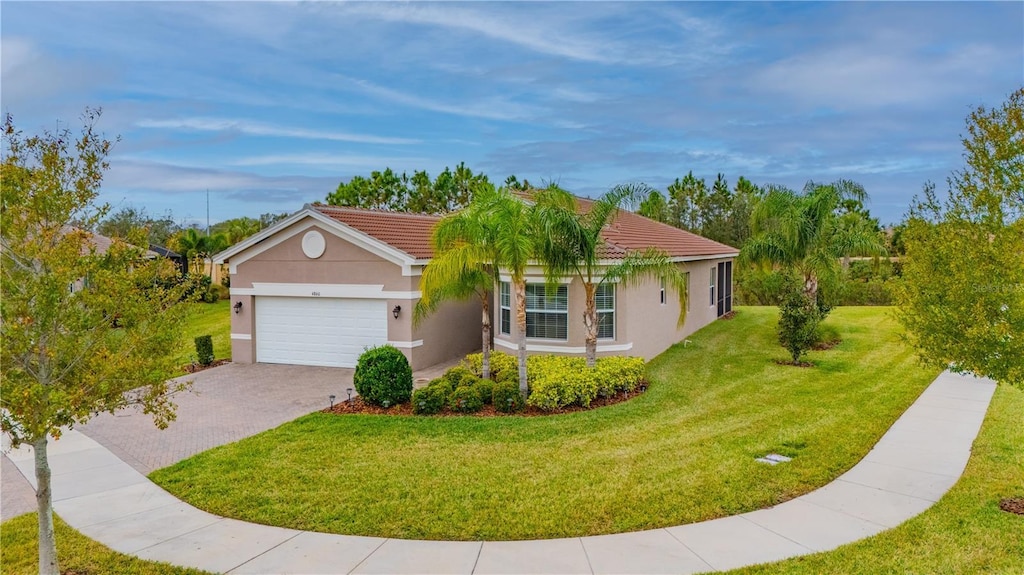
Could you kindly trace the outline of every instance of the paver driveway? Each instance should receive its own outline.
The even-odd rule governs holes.
[[[336,395],[338,400],[346,398],[346,388],[352,387],[353,369],[266,364],[238,364],[231,363],[187,376],[193,380],[192,392],[176,396],[177,418],[165,431],[155,427],[150,417],[135,409],[122,410],[115,415],[101,414],[79,429],[104,446],[141,473],[146,474],[211,448],[238,440],[275,427],[301,416],[328,407],[330,393]]]

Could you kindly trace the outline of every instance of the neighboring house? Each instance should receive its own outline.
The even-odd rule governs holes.
[[[173,262],[181,275],[187,275],[188,271],[188,261],[184,256],[164,247],[153,244],[149,244],[149,251],[150,251]]]
[[[479,350],[481,314],[479,302],[450,302],[414,327],[411,314],[420,296],[419,277],[433,255],[430,238],[439,217],[308,204],[301,211],[215,256],[213,261],[230,265],[232,314],[232,361],[352,367],[365,347],[390,343],[404,352],[415,370]],[[731,310],[731,267],[738,250],[628,212],[621,212],[606,232],[608,260],[620,259],[627,251],[654,246],[663,249],[690,273],[690,301],[686,324],[677,328],[678,298],[654,279],[629,288],[609,285],[598,293],[602,324],[598,352],[650,357]],[[527,306],[528,349],[532,351],[583,354],[583,288],[576,280],[562,284],[551,297],[545,297],[542,269],[528,269]],[[503,278],[494,295],[494,341],[496,349],[515,350],[510,291]]]
[[[124,241],[119,239],[115,239],[93,232],[85,231],[88,243],[95,249],[95,253],[100,255],[104,254],[108,251],[115,241]],[[76,292],[80,291],[89,284],[88,278],[81,278],[71,283],[68,287],[70,292]],[[148,249],[143,253],[144,258],[149,259],[160,257],[164,255],[152,249]],[[78,228],[65,227],[66,232],[67,231],[80,229]]]

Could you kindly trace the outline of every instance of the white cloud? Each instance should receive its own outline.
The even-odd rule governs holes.
[[[392,157],[313,153],[311,154],[283,154],[244,157],[228,163],[233,166],[270,166],[277,165],[304,166],[362,168],[375,170],[387,166],[410,166],[421,165],[429,161],[423,158],[413,157]]]
[[[167,129],[192,131],[233,132],[247,135],[350,142],[374,144],[415,144],[421,141],[413,139],[388,137],[332,131],[313,130],[302,128],[291,128],[247,120],[201,117],[162,120],[144,119],[136,122],[136,126],[142,128]]]
[[[537,112],[534,108],[513,102],[503,98],[490,98],[469,103],[447,103],[403,92],[373,83],[367,80],[352,78],[342,78],[350,85],[363,92],[391,102],[411,107],[449,114],[498,120],[521,120],[530,118],[535,116]]]

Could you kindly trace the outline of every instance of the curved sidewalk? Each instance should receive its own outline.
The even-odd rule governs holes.
[[[993,381],[942,373],[888,431],[864,459],[841,477],[820,489],[774,507],[705,522],[640,532],[555,540],[488,542],[447,542],[402,540],[306,532],[248,523],[205,513],[171,496],[97,442],[74,430],[49,446],[55,511],[76,530],[116,550],[144,558],[219,572],[260,574],[283,573],[694,573],[728,569],[828,550],[892,528],[927,509],[954,485],[963,471],[995,388]],[[32,448],[21,448],[8,456],[34,485]]]

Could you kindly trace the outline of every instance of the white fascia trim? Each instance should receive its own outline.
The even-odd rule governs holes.
[[[551,353],[585,354],[587,347],[573,347],[552,345],[532,344],[527,342],[527,351]],[[633,348],[633,342],[628,342],[623,344],[605,345],[598,344],[596,352],[617,352],[628,351]],[[497,338],[494,338],[494,345],[514,350],[518,349],[517,344]]]
[[[546,278],[542,273],[540,274],[528,274],[524,276],[524,279],[527,284],[535,284],[546,283]],[[556,283],[563,284],[570,284],[575,278],[575,276],[567,276],[559,279]],[[510,275],[506,274],[499,274],[499,280],[502,282],[506,282],[511,283],[512,280]]]
[[[418,340],[410,341],[388,341],[387,344],[401,349],[410,349],[422,346],[424,343],[422,339]]]
[[[230,333],[230,339],[237,340],[244,340],[251,341],[252,337],[252,334]]]
[[[214,263],[222,264],[227,260],[237,254],[255,245],[279,231],[291,225],[305,217],[310,210],[309,208],[305,208],[272,225],[264,230],[217,254],[212,257]]]
[[[733,252],[731,253],[717,254],[709,255],[676,257],[671,259],[672,262],[685,262],[719,259],[724,259],[735,258],[739,256],[739,252]]]
[[[229,288],[230,296],[260,296],[330,298],[383,299],[395,299],[408,300],[419,299],[423,294],[419,291],[385,291],[383,285],[357,284],[323,284],[301,283],[272,283],[254,282],[252,288]]]

